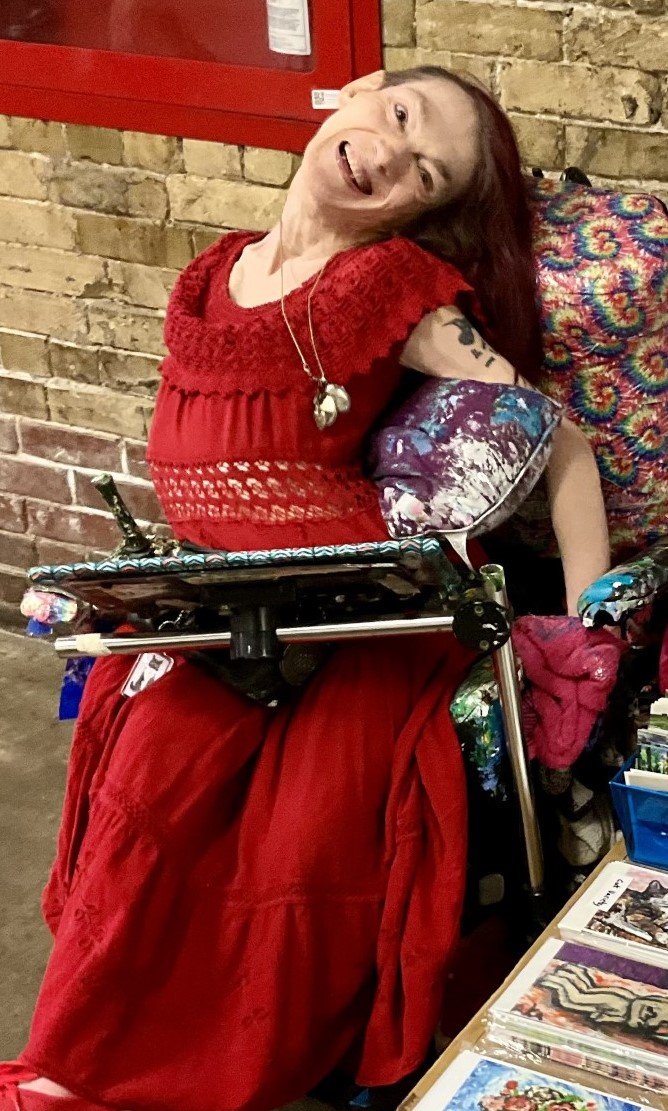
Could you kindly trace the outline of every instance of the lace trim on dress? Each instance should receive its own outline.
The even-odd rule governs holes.
[[[171,356],[163,365],[163,375],[169,383],[181,389],[202,394],[252,393],[262,390],[281,392],[289,387],[303,390],[309,386],[283,319],[279,301],[249,309],[237,306],[229,295],[229,273],[246,244],[259,237],[246,233],[231,234],[196,259],[181,275],[172,294],[165,326],[165,337]],[[313,299],[313,320],[322,362],[329,379],[345,385],[357,374],[367,374],[375,361],[387,357],[408,335],[426,313],[474,292],[457,270],[406,239],[399,237],[375,245],[347,250],[332,260]],[[289,294],[285,302],[294,331],[304,351],[311,351],[307,314],[307,303],[311,280]],[[205,320],[205,299],[214,276],[220,301],[217,305],[218,321]]]
[[[304,524],[344,518],[353,513],[372,509],[378,506],[378,495],[374,485],[362,477],[358,467],[328,468],[318,464],[288,461],[249,461],[185,465],[151,462],[151,472],[157,494],[168,518],[172,520],[210,520],[239,523],[248,522],[258,525]]]

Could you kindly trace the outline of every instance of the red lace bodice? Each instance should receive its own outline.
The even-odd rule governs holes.
[[[364,444],[369,429],[390,401],[401,379],[400,354],[408,335],[424,314],[471,294],[471,288],[456,270],[402,237],[343,252],[331,261],[313,297],[312,310],[317,347],[328,379],[346,386],[351,396],[352,408],[323,433],[316,428],[311,412],[315,385],[305,374],[282,316],[279,301],[248,309],[237,305],[229,295],[229,274],[245,246],[260,236],[233,232],[200,256],[181,275],[170,301],[165,332],[168,346],[147,455],[156,489],[175,534],[206,546],[236,549],[343,543],[387,538],[374,485],[363,475]],[[311,354],[306,305],[314,278],[286,296],[286,312],[304,353]]]

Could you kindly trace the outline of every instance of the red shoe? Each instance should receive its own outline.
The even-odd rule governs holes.
[[[51,1096],[41,1092],[20,1088],[19,1084],[24,1084],[37,1079],[37,1075],[26,1066],[18,1062],[0,1062],[0,1111],[56,1111],[59,1107],[64,1111],[109,1111],[100,1105],[89,1102],[76,1096],[66,1097]]]

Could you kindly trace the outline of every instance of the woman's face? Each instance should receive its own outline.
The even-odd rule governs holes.
[[[436,78],[383,88],[381,72],[354,82],[341,92],[341,108],[326,120],[306,150],[300,182],[329,220],[349,227],[384,230],[399,229],[427,210],[448,203],[467,188],[478,157],[477,122],[475,109],[469,96],[453,82]]]

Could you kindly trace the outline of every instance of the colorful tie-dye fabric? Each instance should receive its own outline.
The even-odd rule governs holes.
[[[648,195],[622,193],[541,179],[534,186],[535,237],[546,361],[540,389],[564,406],[565,413],[585,430],[595,452],[602,478],[614,557],[624,558],[668,533],[668,217],[660,201]],[[513,527],[522,541],[543,552],[556,552],[544,490],[540,486],[516,516]]]

